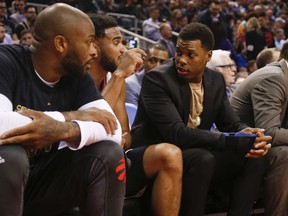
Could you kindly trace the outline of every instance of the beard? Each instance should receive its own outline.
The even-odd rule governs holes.
[[[0,43],[3,43],[5,38],[5,34],[4,36],[0,38]]]
[[[69,52],[65,58],[63,62],[63,67],[65,71],[65,74],[69,76],[81,77],[82,76],[85,74],[85,70],[83,65],[81,65],[81,60],[80,62],[79,57],[76,52]]]
[[[109,57],[106,53],[107,52],[101,52],[101,54],[100,65],[104,68],[109,72],[113,73],[116,69],[117,68],[117,64],[113,61],[113,59]]]

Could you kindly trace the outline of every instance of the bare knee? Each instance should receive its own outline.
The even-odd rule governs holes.
[[[171,173],[176,174],[182,175],[182,169],[183,165],[182,158],[182,152],[177,146],[170,144],[166,143],[163,143],[154,145],[148,147],[144,154],[144,169],[148,177],[156,176],[159,172],[164,171]]]
[[[177,171],[177,170],[181,171],[182,169],[183,162],[182,161],[182,151],[176,146],[171,144],[165,143],[163,144],[158,144],[159,152],[159,158],[161,162],[162,167],[165,169],[173,170]]]

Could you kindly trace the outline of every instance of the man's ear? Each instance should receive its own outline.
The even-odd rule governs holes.
[[[210,61],[211,58],[213,53],[212,50],[209,50],[207,53],[207,62],[206,63]]]
[[[67,49],[68,43],[67,45],[67,40],[62,35],[58,35],[54,37],[54,45],[56,50],[60,53],[62,53],[66,51]]]

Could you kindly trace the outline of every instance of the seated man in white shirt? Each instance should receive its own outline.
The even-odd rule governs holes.
[[[168,59],[168,52],[166,48],[162,45],[158,43],[150,45],[146,51],[147,55],[144,62],[144,66],[142,70],[138,73],[135,73],[127,78],[126,77],[125,83],[126,81],[126,102],[138,106],[138,101],[139,99],[142,82],[144,75],[150,71],[152,69],[160,65],[166,60]]]
[[[35,24],[35,31],[33,43],[29,48],[18,45],[4,45],[0,46],[0,156],[0,197],[3,197],[0,206],[1,215],[27,215],[31,216],[46,215],[56,215],[78,205],[82,215],[90,216],[121,216],[125,192],[125,160],[121,146],[121,127],[111,108],[98,91],[90,74],[86,72],[97,55],[94,42],[95,30],[93,25],[88,16],[79,10],[68,5],[59,3],[51,6],[41,12]]]
[[[6,33],[4,23],[3,25],[0,21],[0,44],[13,44],[13,41],[10,35]]]

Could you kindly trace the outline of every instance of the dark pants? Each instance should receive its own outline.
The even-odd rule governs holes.
[[[213,152],[203,149],[188,149],[183,151],[183,158],[184,162],[183,173],[183,183],[182,204],[180,212],[180,216],[200,216],[204,215],[204,211],[207,193],[209,189],[218,188],[225,188],[230,185],[230,201],[228,211],[228,216],[247,216],[252,214],[250,214],[255,198],[257,194],[268,164],[266,157],[264,157],[257,159],[251,159],[245,158],[243,154],[239,154],[234,152]]]
[[[29,169],[29,165],[28,158],[26,152],[22,147],[15,145],[0,145],[0,195],[1,199],[0,204],[0,216],[22,216],[23,200],[23,193],[26,181],[27,181]]]
[[[287,185],[288,181],[288,146],[275,146],[269,150],[268,154],[268,158],[270,162],[270,168],[266,177],[264,187],[265,194],[264,198],[265,202],[265,216],[271,216],[269,215],[278,216],[288,216],[288,189]]]
[[[24,195],[24,205],[23,216],[50,216],[55,215],[70,209],[75,206],[80,206],[81,215],[86,216],[118,216],[122,215],[122,211],[125,192],[125,161],[122,148],[117,144],[110,141],[104,141],[89,146],[77,151],[73,151],[67,148],[48,153],[44,155],[30,164],[30,172]],[[14,200],[8,203],[5,198],[6,208],[13,209],[20,208],[14,204]],[[21,191],[11,188],[10,192],[7,190],[5,194],[13,193],[17,193],[21,194]],[[15,216],[20,214],[10,214],[10,216]],[[9,169],[11,174],[13,169]],[[0,209],[1,214],[2,216],[2,209]]]

